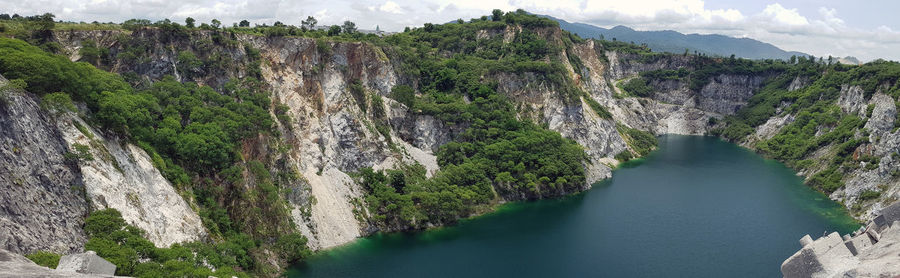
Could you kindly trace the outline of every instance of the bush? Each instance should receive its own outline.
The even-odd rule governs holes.
[[[224,242],[217,244],[191,243],[173,245],[169,248],[157,248],[148,240],[144,238],[145,231],[127,224],[116,209],[104,209],[92,213],[85,220],[85,231],[89,237],[84,249],[95,251],[100,256],[117,266],[116,275],[143,277],[206,277],[210,276],[227,277],[249,277],[244,273],[239,272],[235,269],[253,270],[255,266],[248,250],[256,247],[256,243],[245,235],[240,234],[230,237]],[[215,267],[216,271],[209,270],[206,265]]]
[[[55,269],[57,266],[62,255],[50,252],[42,251],[37,251],[37,252],[26,255],[26,257],[35,263],[39,265],[53,269]]]
[[[648,154],[658,146],[658,139],[651,133],[632,128],[617,123],[617,129],[619,133],[629,145],[638,155],[643,156]]]
[[[652,97],[653,88],[647,84],[647,81],[643,78],[634,78],[625,83],[621,88],[628,94],[640,97]]]
[[[105,91],[112,92],[126,92],[132,89],[120,76],[97,69],[86,63],[72,63],[65,57],[48,53],[23,41],[6,38],[0,38],[0,70],[7,79],[23,79],[27,84],[26,89],[31,92],[40,95],[61,91],[70,94],[73,100],[85,101],[90,108],[95,108],[101,92]]]
[[[859,200],[864,201],[876,199],[881,196],[882,192],[877,190],[864,190],[859,196]]]
[[[619,161],[624,162],[628,161],[634,158],[633,154],[628,150],[626,149],[615,155],[614,158]]]
[[[280,256],[290,262],[298,261],[311,255],[311,251],[307,248],[307,238],[300,234],[296,233],[281,236],[275,244],[277,248],[280,252]]]
[[[366,113],[367,109],[367,105],[365,89],[358,79],[352,81],[349,88],[351,95],[354,99],[362,112]]]
[[[604,107],[599,103],[593,99],[586,95],[585,94],[584,98],[593,111],[595,111],[600,118],[605,119],[612,119],[612,114]]]
[[[49,94],[43,96],[41,104],[43,108],[52,114],[57,115],[61,113],[77,111],[69,95],[61,92],[58,92]]]
[[[410,86],[404,85],[398,85],[393,87],[391,91],[391,97],[398,102],[404,104],[406,107],[411,108],[414,106],[415,98],[416,100],[415,91]]]
[[[90,148],[86,145],[76,143],[72,145],[74,152],[68,152],[64,154],[64,158],[68,161],[76,162],[85,161],[91,161],[94,159],[92,154],[90,152]]]

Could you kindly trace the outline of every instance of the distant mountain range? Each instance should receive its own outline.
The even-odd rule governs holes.
[[[710,55],[717,55],[727,57],[733,54],[739,57],[751,59],[789,59],[792,55],[802,56],[810,56],[801,52],[783,50],[771,44],[747,38],[738,38],[720,35],[685,34],[670,30],[662,31],[639,31],[623,26],[616,26],[610,29],[582,23],[572,23],[546,15],[538,15],[557,21],[562,29],[586,38],[604,39],[609,40],[614,39],[625,42],[633,42],[637,44],[646,44],[654,51],[661,52],[682,53],[687,49],[691,54],[695,51]]]

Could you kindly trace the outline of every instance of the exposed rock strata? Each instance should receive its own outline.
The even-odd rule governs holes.
[[[53,124],[53,118],[41,109],[32,95],[16,90],[8,90],[0,93],[1,97],[0,102],[0,248],[23,254],[41,250],[57,252],[75,252],[81,250],[86,239],[82,227],[88,207],[83,192],[82,174],[78,166],[65,158],[65,154],[70,150],[62,135]],[[7,81],[0,77],[0,88]]]
[[[362,191],[347,175],[364,167],[382,169],[394,167],[399,163],[421,163],[430,174],[437,170],[434,151],[467,127],[448,125],[430,116],[418,115],[403,105],[386,98],[394,85],[416,83],[400,74],[397,60],[389,51],[368,43],[350,42],[317,43],[316,39],[289,37],[264,37],[235,33],[236,46],[214,45],[211,50],[227,57],[234,62],[221,72],[195,72],[193,79],[180,76],[181,80],[217,87],[229,79],[246,77],[245,67],[249,60],[243,43],[260,50],[262,79],[271,88],[275,102],[287,105],[292,122],[278,126],[289,147],[289,160],[303,177],[291,187],[289,199],[293,207],[292,215],[300,231],[308,237],[313,248],[323,248],[342,244],[373,230],[360,216]],[[576,45],[562,55],[576,55],[584,63],[582,68],[563,62],[576,84],[586,95],[580,98],[568,96],[530,73],[507,74],[485,77],[499,80],[499,91],[513,99],[521,117],[546,126],[584,146],[589,159],[587,184],[608,176],[617,162],[613,157],[629,147],[616,130],[616,123],[658,134],[708,134],[710,130],[724,126],[721,119],[738,111],[771,75],[765,74],[724,74],[712,77],[709,83],[697,92],[690,90],[688,82],[675,80],[653,81],[654,92],[651,98],[622,97],[616,85],[645,71],[686,69],[692,70],[694,56],[680,55],[647,58],[638,54],[616,53],[590,40]],[[891,155],[900,145],[900,134],[893,128],[896,111],[895,103],[883,93],[870,97],[857,86],[845,85],[837,102],[843,111],[866,118],[866,129],[871,142],[860,147],[857,153],[880,157],[877,167],[860,167],[845,179],[847,186],[830,195],[848,206],[863,204],[863,219],[870,219],[885,200],[898,196],[897,178],[893,175],[900,167],[900,160]],[[166,75],[179,75],[176,64],[178,50],[193,48],[192,40],[170,38],[152,29],[143,29],[129,35],[144,41],[151,41],[147,62],[129,63],[118,61],[108,67],[117,73],[133,71],[150,81]],[[71,53],[76,53],[82,41],[93,40],[115,54],[123,49],[113,37],[127,34],[114,32],[57,33],[57,40]],[[368,96],[383,96],[389,132],[384,135],[372,128],[377,120],[371,110],[365,111],[359,106],[371,106],[371,99],[360,105],[350,94],[350,85],[357,80]],[[791,103],[782,103],[777,109],[777,115],[756,129],[742,145],[753,148],[756,142],[770,138],[795,120],[796,115],[781,113]],[[498,36],[509,42],[518,28],[482,30],[476,36],[480,39]],[[586,103],[588,98],[599,103],[612,113],[612,119],[602,119]],[[876,200],[861,202],[858,197],[861,192],[883,189],[882,196]],[[811,80],[797,76],[786,88],[791,91],[808,87]],[[551,40],[559,40],[559,31],[551,28],[535,31]],[[814,151],[813,159],[826,159],[832,155],[827,146]],[[191,39],[210,40],[215,33],[211,31],[196,31]],[[869,104],[875,105],[871,116],[867,115]]]
[[[151,159],[146,152],[133,144],[120,142],[112,138],[108,138],[92,129],[89,125],[77,117],[61,116],[57,123],[65,141],[72,145],[78,144],[88,146],[93,160],[78,162],[87,194],[94,209],[116,208],[128,223],[146,231],[146,237],[158,247],[167,247],[174,243],[196,241],[204,238],[207,234],[199,216],[152,164]],[[75,126],[80,125],[84,131]]]

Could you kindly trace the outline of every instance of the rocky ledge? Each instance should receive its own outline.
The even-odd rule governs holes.
[[[782,264],[781,269],[783,276],[787,278],[802,277],[900,277],[900,221],[900,201],[881,210],[873,220],[852,235],[841,236],[835,232],[814,241],[808,234],[799,240],[803,248],[790,257]]]
[[[89,278],[98,277],[122,277],[120,276],[113,276],[116,266],[109,262],[98,256],[92,251],[76,254],[67,255],[62,257],[56,269],[52,269],[38,265],[21,255],[13,253],[4,249],[0,249],[0,277],[36,277],[47,278],[66,277]]]

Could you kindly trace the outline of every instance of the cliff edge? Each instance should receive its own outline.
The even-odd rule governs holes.
[[[816,277],[900,277],[900,230],[900,201],[881,210],[873,220],[852,235],[841,236],[835,232],[814,241],[808,234],[799,240],[803,248],[785,261],[780,268],[785,278]]]

